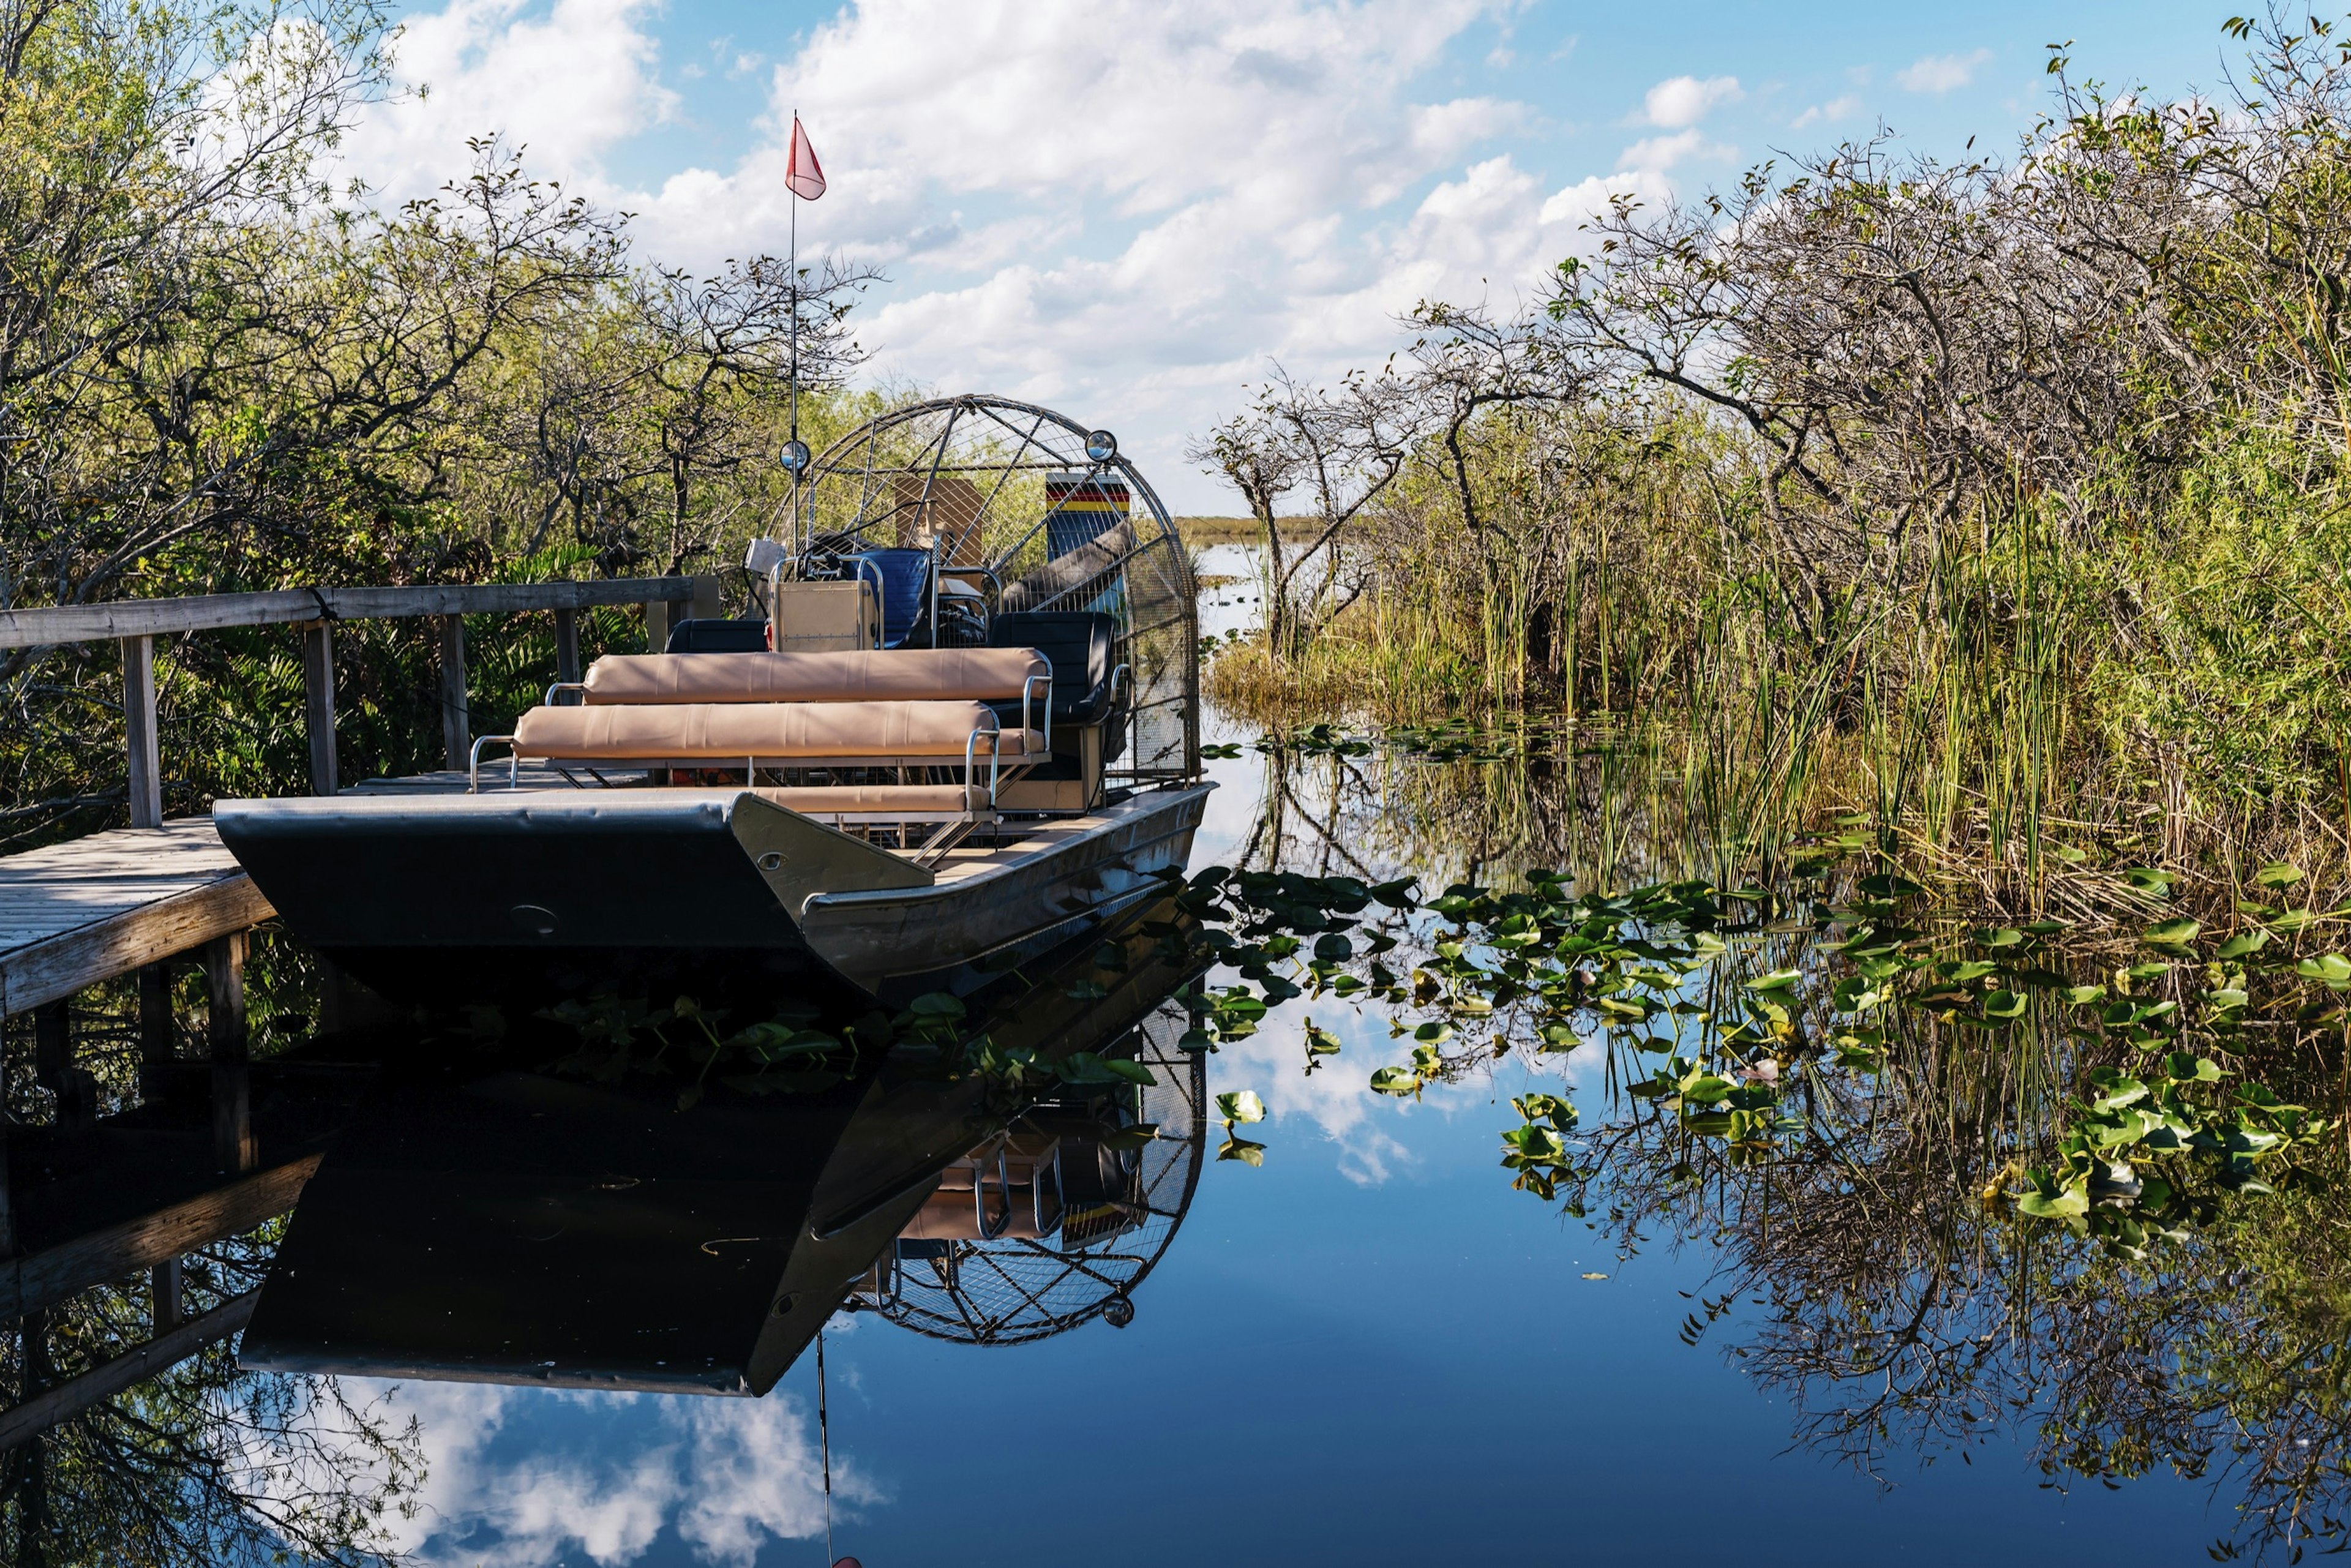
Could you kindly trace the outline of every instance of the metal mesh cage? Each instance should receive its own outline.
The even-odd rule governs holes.
[[[1130,666],[1134,679],[1130,744],[1105,772],[1114,781],[1143,783],[1189,779],[1198,775],[1196,584],[1188,554],[1156,492],[1123,455],[1089,456],[1089,430],[1060,413],[1009,400],[968,394],[909,405],[876,418],[835,443],[813,463],[800,502],[796,553],[818,540],[879,548],[936,541],[942,577],[989,584],[1007,611],[1095,610],[1113,615],[1119,629],[1116,660]]]
[[[1114,1200],[1071,1210],[1057,1234],[1039,1239],[1013,1239],[895,1246],[855,1292],[860,1304],[893,1322],[934,1337],[980,1344],[1015,1344],[1068,1331],[1099,1316],[1120,1325],[1133,1314],[1132,1293],[1169,1246],[1192,1200],[1204,1156],[1208,1124],[1204,1055],[1181,1050],[1177,1042],[1192,1020],[1185,1008],[1169,1001],[1102,1054],[1128,1054],[1150,1068],[1154,1078],[1124,1109],[1133,1121],[1156,1123],[1156,1135],[1138,1151]]]

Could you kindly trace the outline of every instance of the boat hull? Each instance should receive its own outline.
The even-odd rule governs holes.
[[[741,790],[590,790],[423,798],[355,797],[220,802],[214,816],[221,835],[295,936],[395,1001],[451,1001],[638,986],[709,987],[716,976],[850,988],[888,1001],[927,989],[972,990],[1006,967],[1081,936],[1160,887],[1152,873],[1186,864],[1209,786],[1141,794],[1074,824],[1050,826],[1035,852],[935,882],[910,863]]]

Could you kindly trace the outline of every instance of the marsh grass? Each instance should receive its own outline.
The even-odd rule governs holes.
[[[1262,538],[1262,525],[1251,517],[1179,517],[1172,519],[1179,537],[1186,546],[1196,550],[1218,545],[1252,544]],[[1309,538],[1320,531],[1320,525],[1311,517],[1282,517],[1280,522],[1285,539]]]
[[[1632,568],[1599,550],[1546,591],[1567,607],[1548,670],[1529,633],[1527,586],[1505,572],[1487,598],[1437,571],[1386,577],[1288,662],[1249,642],[1225,646],[1207,668],[1208,695],[1228,711],[1274,732],[1324,719],[1375,727],[1456,717],[1479,725],[1600,722],[1616,737],[1643,733],[1642,749],[1674,780],[1689,834],[1725,875],[1734,860],[1785,861],[1813,838],[1866,832],[1889,865],[1944,883],[1997,912],[2084,914],[2102,866],[2168,864],[2205,905],[2226,911],[2262,865],[2287,862],[2309,873],[2322,911],[2351,895],[2351,719],[2340,651],[2351,648],[2350,540],[2338,517],[2268,485],[2231,487],[2217,479],[2200,495],[2199,526],[2116,553],[2077,549],[2064,518],[2022,505],[1971,531],[1949,530],[1904,593],[1849,601],[1808,637],[1770,593],[1728,580],[1695,598],[1656,538]]]

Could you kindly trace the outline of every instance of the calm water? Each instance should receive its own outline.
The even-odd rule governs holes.
[[[1614,1104],[1606,1047],[1510,1057],[1402,1099],[1371,1091],[1368,1068],[1400,1056],[1382,1006],[1294,999],[1207,1060],[1208,1090],[1261,1095],[1263,1165],[1211,1159],[1123,1329],[1094,1316],[1033,1343],[985,1347],[922,1336],[866,1312],[835,1316],[825,1336],[835,1549],[875,1568],[918,1564],[1489,1562],[1530,1552],[1601,1562],[1970,1563],[2032,1552],[2147,1563],[2207,1562],[2209,1545],[2237,1531],[2241,1475],[2189,1479],[2158,1458],[2111,1485],[2049,1462],[2048,1408],[2066,1375],[2147,1385],[2087,1423],[2109,1445],[2210,1418],[2232,1393],[2196,1322],[2104,1369],[2078,1343],[2106,1296],[2090,1245],[2051,1231],[2059,1300],[2045,1310],[1988,1280],[2013,1260],[1963,1249],[1934,1264],[1838,1261],[1836,1225],[1775,1266],[1736,1173],[1589,1223],[1513,1186],[1497,1159],[1518,1093],[1572,1092],[1593,1124]],[[759,1400],[340,1378],[340,1395],[396,1435],[410,1419],[423,1469],[412,1512],[382,1521],[391,1543],[425,1563],[795,1565],[826,1562],[812,1354]],[[1287,863],[1308,873],[1421,873],[1431,887],[1576,837],[1577,791],[1529,783],[1480,807],[1417,789],[1411,760],[1309,757],[1286,777],[1290,798],[1270,811],[1266,764],[1248,747],[1227,760],[1193,863]],[[1834,1342],[1835,1325],[1915,1316],[1917,1343],[1886,1372],[1857,1375]],[[300,1381],[262,1376],[301,1421],[340,1423]],[[1209,594],[1206,631],[1247,622],[1247,585]],[[2161,1259],[2110,1282],[2116,1301],[2162,1292]],[[1306,1073],[1309,1017],[1343,1048]],[[1857,1427],[1822,1416],[1885,1399]],[[2314,1333],[2340,1335],[2339,1317],[2313,1312]],[[1896,1184],[1880,1197],[1899,1217],[1910,1192]],[[1210,742],[1257,738],[1216,720]],[[1586,822],[1619,848],[1641,836]]]
[[[1391,1056],[1384,1021],[1298,1003],[1210,1060],[1211,1090],[1253,1088],[1268,1103],[1263,1166],[1215,1162],[1123,1331],[1097,1321],[1035,1344],[985,1348],[926,1339],[866,1314],[837,1318],[827,1337],[838,1548],[874,1568],[894,1563],[1447,1562],[1567,1548],[1603,1561],[1683,1562],[1729,1549],[1756,1562],[1959,1561],[2064,1547],[2142,1562],[2197,1562],[2230,1522],[2208,1485],[2168,1479],[2046,1487],[2028,1440],[1996,1436],[1968,1449],[1887,1445],[1873,1475],[1797,1446],[1786,1396],[1757,1386],[1736,1353],[1758,1310],[1737,1301],[1694,1348],[1678,1336],[1693,1296],[1719,1291],[1714,1249],[1664,1237],[1631,1258],[1596,1231],[1511,1187],[1495,1158],[1511,1093],[1560,1082],[1516,1064],[1405,1103],[1370,1092],[1360,1061]],[[760,1402],[423,1384],[346,1386],[420,1419],[431,1475],[404,1540],[429,1562],[507,1563],[788,1563],[822,1561],[812,1359]],[[1231,861],[1258,817],[1255,761],[1230,764],[1195,863]],[[1301,1074],[1302,1018],[1311,1013],[1349,1042],[1336,1067]]]

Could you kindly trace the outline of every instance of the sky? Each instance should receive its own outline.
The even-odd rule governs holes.
[[[2075,73],[2169,98],[2218,86],[2228,65],[2223,7],[2157,0],[1928,5],[1687,0],[1664,5],[1554,0],[872,0],[846,5],[768,0],[446,0],[401,7],[394,95],[371,109],[346,144],[351,172],[396,203],[464,173],[469,136],[505,135],[538,173],[629,214],[642,258],[695,268],[788,247],[791,204],[782,176],[795,109],[824,165],[831,189],[799,213],[800,250],[878,266],[887,274],[855,315],[867,378],[893,388],[1013,395],[1111,429],[1176,511],[1231,515],[1239,499],[1182,458],[1189,441],[1235,412],[1276,362],[1312,381],[1376,363],[1407,340],[1396,319],[1425,298],[1508,307],[1535,297],[1593,208],[1623,191],[1649,203],[1729,185],[1754,162],[1817,151],[1884,126],[1928,153],[2009,149],[2048,105],[2047,46],[2068,41]]]

